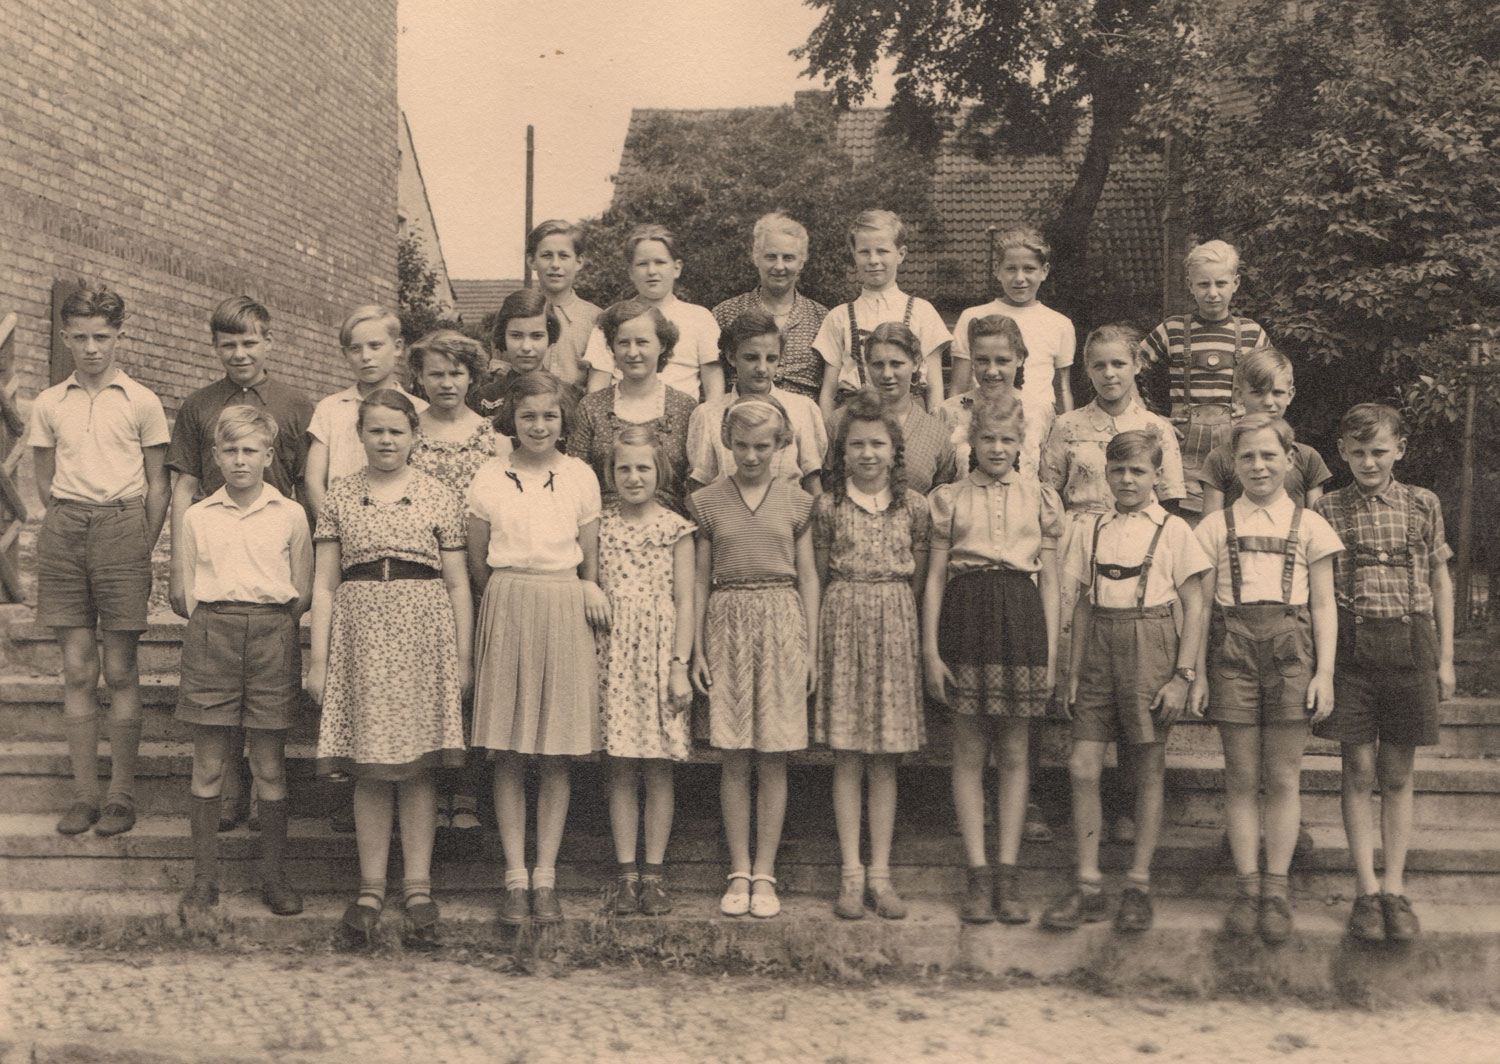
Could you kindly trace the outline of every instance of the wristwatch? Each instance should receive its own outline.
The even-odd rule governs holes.
[[[1190,667],[1180,666],[1174,669],[1174,677],[1180,677],[1190,684],[1196,680],[1196,670]]]

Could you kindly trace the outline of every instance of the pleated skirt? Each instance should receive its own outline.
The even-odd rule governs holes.
[[[476,664],[472,745],[485,750],[548,755],[581,756],[601,749],[595,645],[585,614],[582,585],[574,570],[546,573],[502,569],[493,571],[480,604],[475,640]]]

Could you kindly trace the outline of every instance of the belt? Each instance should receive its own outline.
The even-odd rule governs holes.
[[[144,505],[144,497],[139,495],[105,502],[97,502],[78,500],[67,498],[54,498],[54,505],[64,505],[95,509],[125,509]]]
[[[222,600],[214,601],[198,602],[198,607],[212,612],[230,614],[236,614],[286,612],[290,610],[293,602],[278,603],[244,602]]]
[[[441,576],[440,570],[430,566],[406,560],[386,557],[378,560],[355,564],[343,570],[342,577],[343,581],[354,581],[363,580],[385,582],[396,580],[437,579]]]
[[[1155,606],[1108,607],[1095,606],[1091,609],[1095,615],[1104,619],[1119,620],[1141,619],[1171,617],[1173,613],[1173,608],[1171,604],[1163,604]]]
[[[791,577],[769,577],[760,578],[719,581],[713,583],[712,590],[758,590],[783,587],[791,587],[795,585],[795,579]]]

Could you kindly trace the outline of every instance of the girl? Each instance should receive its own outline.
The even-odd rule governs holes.
[[[1180,500],[1184,495],[1181,458],[1175,433],[1169,421],[1148,411],[1137,393],[1137,378],[1143,366],[1141,333],[1129,325],[1105,325],[1088,334],[1084,346],[1084,362],[1095,396],[1089,404],[1058,416],[1041,450],[1039,472],[1040,480],[1060,493],[1067,515],[1058,556],[1064,558],[1078,536],[1090,534],[1097,516],[1112,511],[1115,502],[1106,480],[1106,448],[1115,435],[1125,430],[1145,430],[1160,440],[1163,458],[1155,492],[1158,501]],[[1058,691],[1065,695],[1069,688],[1074,611],[1081,585],[1068,579],[1061,588]],[[1134,842],[1133,795],[1108,795],[1119,814],[1111,818],[1115,842]],[[1051,831],[1034,805],[1028,815],[1026,838],[1031,841],[1050,841]],[[1132,753],[1126,746],[1121,773],[1128,776]]]
[[[509,366],[503,371],[496,371],[487,381],[476,375],[475,382],[483,381],[466,400],[473,410],[491,420],[497,415],[511,383],[521,375],[543,367],[544,360],[560,336],[561,324],[549,311],[546,295],[534,288],[521,288],[506,297],[495,317],[491,335],[492,347]]]
[[[925,494],[937,485],[952,482],[958,475],[954,453],[948,442],[946,432],[938,417],[927,412],[913,394],[913,386],[919,375],[921,341],[911,329],[897,321],[876,325],[866,342],[865,361],[869,381],[881,403],[900,423],[905,446],[904,454],[908,487]],[[845,416],[840,409],[829,421],[829,433],[837,436]]]
[[[672,908],[664,886],[663,861],[674,814],[673,760],[686,760],[690,751],[688,712],[692,696],[688,668],[693,636],[694,525],[657,502],[657,484],[674,476],[670,458],[660,439],[647,426],[631,425],[616,435],[607,485],[618,498],[604,506],[599,532],[599,584],[610,601],[611,630],[598,638],[601,716],[604,746],[609,756],[609,812],[620,870],[614,905],[616,914],[662,915]],[[638,775],[644,774],[646,791],[645,870],[637,871]]]
[[[891,886],[890,857],[897,792],[896,767],[900,754],[920,749],[924,736],[916,598],[925,581],[931,519],[924,498],[906,488],[901,424],[872,391],[862,390],[843,408],[846,413],[832,451],[832,489],[813,504],[813,542],[819,583],[827,587],[819,623],[819,673],[814,736],[834,749],[833,798],[843,863],[842,888],[834,913],[849,920],[863,917],[866,892],[865,869],[860,863],[861,782],[869,774],[870,838],[869,899],[877,914],[890,920],[905,917],[907,907]]]
[[[819,593],[810,533],[811,497],[787,480],[771,476],[774,454],[791,443],[792,433],[784,408],[770,397],[745,396],[727,409],[720,431],[736,462],[736,473],[693,493],[688,504],[699,530],[694,599],[696,616],[692,686],[709,699],[709,743],[723,751],[721,806],[731,858],[730,885],[720,904],[723,914],[774,917],[780,910],[773,871],[786,807],[786,752],[807,746],[807,697],[815,690],[816,633]],[[752,865],[750,845],[750,785],[752,762],[759,773],[756,854]]]
[[[712,399],[724,393],[723,370],[717,359],[718,325],[709,309],[677,299],[673,291],[683,267],[672,232],[662,225],[635,226],[624,243],[624,257],[638,298],[662,312],[679,330],[679,339],[662,374],[664,382],[694,399]],[[600,391],[620,376],[602,330],[596,325],[584,356],[589,368],[588,391]]]
[[[658,498],[667,507],[680,513],[683,509],[682,477],[685,471],[688,428],[696,402],[696,392],[691,396],[667,385],[660,374],[669,363],[680,337],[677,327],[652,305],[638,298],[611,305],[596,322],[610,347],[620,378],[602,389],[588,394],[578,405],[576,422],[568,438],[568,453],[589,463],[599,480],[607,482],[617,432],[626,425],[641,425],[660,438],[670,459],[671,473],[658,479]]]
[[[975,388],[943,400],[938,416],[948,433],[949,444],[954,450],[958,472],[966,472],[972,467],[968,437],[973,403],[982,396],[999,394],[1011,389],[1020,397],[1024,381],[1024,366],[1029,354],[1020,330],[1013,318],[999,313],[971,319],[967,327],[967,341]],[[1054,408],[1041,404],[1037,408],[1045,420],[1034,424],[1028,420],[1027,440],[1021,451],[1019,471],[1026,477],[1037,476],[1041,442],[1046,437],[1055,415]]]
[[[1028,785],[1029,720],[1045,714],[1053,684],[1058,625],[1057,541],[1062,529],[1062,509],[1055,489],[1020,476],[1014,466],[1024,440],[1024,413],[1014,393],[980,398],[973,406],[970,439],[976,468],[960,482],[938,488],[931,494],[932,540],[923,611],[923,650],[928,692],[954,712],[953,796],[969,865],[968,888],[960,915],[977,924],[995,920],[1024,924],[1030,917],[1019,891],[1018,856]],[[995,878],[986,864],[982,776],[992,734],[997,741],[1000,773],[997,803],[1000,874]]]
[[[510,440],[495,433],[492,423],[465,405],[482,376],[488,359],[480,343],[453,330],[441,330],[428,334],[411,347],[407,356],[410,376],[430,405],[422,412],[410,461],[413,467],[445,484],[461,500],[466,494],[476,472],[489,458],[510,453]],[[452,830],[454,838],[467,847],[477,845],[482,826],[478,818],[478,796],[483,785],[481,757],[471,749],[461,770],[440,773],[438,780],[440,790],[437,825],[440,831]]]
[[[1292,932],[1287,880],[1300,822],[1300,768],[1309,720],[1315,725],[1332,713],[1337,621],[1333,587],[1333,558],[1344,546],[1322,516],[1294,504],[1284,492],[1294,434],[1285,421],[1266,414],[1248,415],[1230,429],[1235,469],[1244,494],[1226,509],[1204,516],[1195,533],[1214,565],[1204,577],[1214,596],[1205,596],[1203,630],[1209,634],[1190,693],[1190,708],[1199,713],[1206,701],[1209,718],[1219,725],[1225,760],[1227,828],[1239,889],[1225,920],[1225,930],[1238,936],[1258,933],[1267,944],[1283,943]],[[1258,875],[1262,783],[1264,787],[1265,875]]]
[[[498,428],[516,439],[515,450],[482,466],[468,490],[468,564],[474,584],[486,587],[479,611],[473,745],[493,751],[495,808],[506,865],[500,922],[517,926],[529,916],[542,924],[564,918],[555,893],[555,866],[569,804],[569,757],[592,754],[600,748],[593,638],[589,628],[608,625],[609,603],[596,583],[600,490],[587,465],[558,451],[559,439],[569,429],[572,410],[566,386],[544,370],[519,376],[505,399]],[[540,755],[535,866],[529,877],[525,863],[526,819],[525,772],[527,755]]]
[[[320,773],[355,776],[353,811],[360,866],[360,895],[341,918],[346,933],[368,943],[383,909],[393,810],[398,802],[403,864],[403,910],[417,939],[432,939],[439,912],[431,897],[430,865],[435,831],[434,767],[461,764],[463,755],[461,696],[470,686],[472,602],[463,563],[463,516],[458,497],[437,481],[407,464],[420,416],[405,394],[384,388],[363,399],[355,423],[367,456],[366,469],[336,481],[325,499],[315,533],[315,581],[311,615],[311,662],[305,685],[323,708],[317,748]]]

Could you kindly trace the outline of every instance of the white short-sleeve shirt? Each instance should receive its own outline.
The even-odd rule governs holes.
[[[1000,299],[964,310],[956,323],[953,353],[955,359],[969,359],[968,332],[970,320],[996,314],[1006,315],[1016,322],[1027,349],[1025,372],[1021,389],[1023,402],[1029,406],[1055,405],[1054,383],[1055,371],[1071,366],[1075,360],[1076,330],[1071,320],[1061,313],[1035,301],[1022,307],[1011,306]]]
[[[717,321],[707,308],[671,297],[656,306],[677,327],[680,335],[667,366],[660,373],[661,381],[697,400],[701,392],[701,367],[716,362],[719,357],[718,344],[720,331]],[[608,373],[617,381],[621,377],[602,330],[596,324],[590,335],[584,358],[590,369]]]
[[[296,600],[310,583],[313,564],[313,547],[305,510],[300,504],[286,498],[271,483],[264,483],[256,500],[242,509],[223,486],[185,512],[181,545],[189,613],[200,600],[285,604]]]
[[[1099,516],[1098,560],[1102,563],[1131,567],[1141,565],[1158,527],[1161,531],[1146,578],[1145,608],[1174,602],[1183,583],[1211,567],[1211,562],[1185,520],[1167,513],[1159,503],[1154,502],[1138,511],[1123,513],[1117,510]],[[1097,606],[1108,608],[1135,608],[1139,578],[1094,580],[1092,548],[1095,526],[1090,521],[1072,538],[1063,565],[1070,579],[1087,586],[1090,599]]]
[[[837,371],[840,385],[856,390],[860,385],[859,369],[851,341],[848,303],[831,307],[812,344],[828,366]],[[909,295],[894,285],[879,292],[864,291],[853,301],[856,327],[866,335],[881,323],[904,322]],[[908,326],[920,341],[923,358],[929,357],[954,339],[936,309],[926,299],[914,298]]]
[[[342,477],[358,471],[366,466],[366,455],[356,429],[359,407],[364,398],[356,384],[322,399],[315,408],[308,429],[309,435],[325,445],[328,451],[328,469],[327,486]],[[427,402],[409,393],[394,381],[390,387],[409,397],[419,414],[427,408]]]
[[[545,471],[514,467],[509,455],[490,460],[477,471],[467,494],[467,514],[488,523],[491,531],[486,563],[493,568],[515,568],[552,572],[575,568],[584,560],[578,538],[580,528],[601,517],[601,489],[593,470],[580,459],[563,455],[552,469]]]
[[[147,489],[143,449],[167,445],[171,437],[159,397],[117,367],[109,381],[91,396],[73,373],[65,380],[42,391],[33,403],[28,441],[33,448],[52,448],[55,452],[55,470],[50,490],[54,498],[90,503],[103,503],[143,496]]]
[[[1344,549],[1341,540],[1324,518],[1310,509],[1304,509],[1299,528],[1290,604],[1303,605],[1309,601],[1308,571],[1311,565]],[[1237,537],[1256,536],[1284,539],[1288,534],[1296,505],[1283,493],[1267,507],[1256,505],[1243,496],[1233,503]],[[1278,554],[1241,551],[1241,603],[1282,602],[1283,556]],[[1228,550],[1225,511],[1221,510],[1204,517],[1195,530],[1196,536],[1216,569],[1215,602],[1224,606],[1234,605]]]

